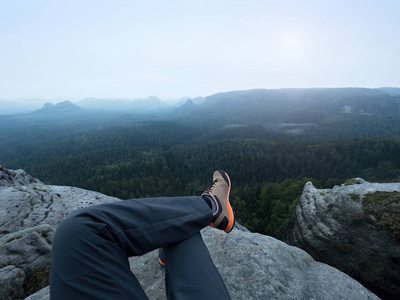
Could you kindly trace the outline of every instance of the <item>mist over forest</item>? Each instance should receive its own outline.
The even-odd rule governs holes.
[[[21,169],[49,184],[74,186],[97,191],[123,199],[140,197],[191,195],[208,187],[214,169],[224,169],[230,174],[233,186],[231,197],[239,222],[251,230],[284,239],[288,222],[305,183],[310,180],[318,187],[330,188],[350,178],[361,177],[370,181],[398,181],[400,177],[400,89],[392,88],[370,89],[352,88],[334,89],[288,89],[266,90],[262,89],[226,92],[193,99],[184,99],[175,105],[167,104],[156,97],[145,99],[113,101],[87,98],[75,104],[69,101],[53,104],[47,103],[41,108],[30,112],[0,116],[0,165],[12,169]]]

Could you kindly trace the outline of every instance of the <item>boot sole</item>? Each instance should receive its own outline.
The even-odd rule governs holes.
[[[224,231],[228,233],[233,230],[235,223],[235,221],[232,207],[231,206],[229,201],[229,197],[231,188],[231,183],[230,179],[228,175],[225,171],[221,170],[218,170],[218,171],[222,176],[224,179],[228,184],[228,189],[226,197],[226,204],[228,211],[228,224],[224,230]]]

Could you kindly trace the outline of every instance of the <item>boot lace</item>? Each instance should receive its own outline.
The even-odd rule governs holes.
[[[214,180],[212,185],[210,189],[208,190],[211,194],[216,185],[218,181],[218,178]]]
[[[212,193],[213,190],[217,183],[219,179],[215,179],[213,182],[212,186],[208,189],[201,191],[196,191],[194,194],[198,196],[200,196],[204,193],[206,192],[211,193]]]

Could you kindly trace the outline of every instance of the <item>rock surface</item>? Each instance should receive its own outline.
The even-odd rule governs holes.
[[[0,167],[0,188],[1,186],[14,185],[21,185],[34,183],[38,183],[42,184],[42,182],[37,179],[34,178],[22,170],[10,170],[6,169],[1,166]]]
[[[360,284],[343,273],[327,265],[317,262],[302,250],[288,245],[270,237],[252,233],[239,226],[229,234],[206,227],[202,232],[203,237],[233,299],[379,299]],[[18,290],[18,294],[12,294],[13,291],[7,290],[1,295],[5,299],[21,299],[14,296],[27,292],[24,288],[32,271],[43,269],[38,261],[47,262],[53,231],[69,212],[83,206],[114,201],[118,199],[92,192],[70,187],[49,186],[36,181],[32,183],[7,184],[0,186],[0,206],[5,207],[0,216],[2,234],[0,275],[4,275],[0,284],[2,288],[7,284]],[[130,258],[131,268],[141,283],[150,299],[165,299],[164,280],[164,269],[158,263],[157,250],[140,257]],[[42,300],[49,299],[49,289],[46,287],[25,299],[34,300]],[[33,253],[43,253],[43,257],[34,258]],[[32,258],[26,255],[31,252]],[[46,275],[45,271],[39,275]],[[13,254],[13,249],[18,251]]]
[[[3,236],[0,240],[0,280],[3,292],[2,295],[7,295],[11,298],[17,299],[23,296],[31,293],[37,291],[37,285],[46,285],[48,281],[49,268],[51,256],[51,248],[52,240],[55,230],[52,226],[43,224]],[[7,270],[11,270],[11,273],[3,273]]]
[[[14,299],[18,299],[23,297],[23,284],[25,280],[26,276],[25,272],[21,269],[13,265],[9,265],[0,269],[0,295],[3,295],[7,298]]]
[[[309,255],[300,249],[288,245],[271,237],[261,235],[234,229],[229,235],[211,228],[205,228],[202,232],[203,238],[209,249],[212,257],[223,278],[232,298],[237,300],[248,299],[348,299],[356,300],[380,299],[373,294],[356,281],[338,270],[325,264],[317,262]],[[158,264],[158,251],[154,251],[143,256],[130,258],[131,269],[138,279],[150,299],[155,300],[165,299],[164,274],[164,268]],[[25,300],[48,300],[49,290],[43,289]]]
[[[207,227],[202,232],[203,238],[218,269],[233,299],[377,299],[374,295],[343,273],[327,265],[315,261],[305,252],[295,247],[291,247],[282,242],[270,237],[242,231],[235,229],[228,235],[224,233]],[[131,261],[139,260],[147,260],[147,264],[142,262],[138,266],[147,266],[143,269],[134,265],[133,270],[134,274],[140,274],[139,279],[149,284],[148,293],[151,299],[165,299],[163,274],[161,270],[161,277],[157,272],[157,280],[152,279],[152,273],[162,268],[157,264],[157,253],[151,253],[148,258],[131,258]],[[146,268],[154,268],[150,273]]]
[[[0,204],[1,208],[0,213],[0,236],[43,224],[47,224],[55,227],[73,210],[91,205],[121,200],[95,192],[73,187],[46,185],[30,176],[21,170],[15,171],[0,169],[0,178],[8,178],[7,180],[3,180],[0,185]],[[11,178],[7,177],[11,174]]]
[[[102,194],[72,187],[54,186],[46,185],[21,170],[13,171],[0,167],[0,285],[1,299],[20,299],[25,296],[48,284],[48,278],[52,239],[55,229],[68,213],[78,208],[89,205],[110,202],[120,200]]]
[[[335,267],[346,273],[359,281],[382,298],[389,299],[400,299],[400,243],[399,239],[400,219],[400,183],[369,183],[358,177],[346,184],[329,189],[316,189],[309,181],[305,186],[289,226],[288,243],[299,247],[305,250],[315,259]]]

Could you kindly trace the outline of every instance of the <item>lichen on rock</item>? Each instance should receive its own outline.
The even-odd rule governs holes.
[[[366,216],[373,216],[366,219],[366,222],[368,222],[383,229],[389,233],[400,243],[400,192],[396,191],[391,192],[377,191],[375,192],[366,194],[363,200],[362,208]]]
[[[400,249],[399,233],[400,227],[400,183],[371,183],[359,178],[347,181],[344,185],[322,190],[317,189],[310,183],[306,184],[292,217],[289,228],[287,240],[289,244],[300,247],[312,255],[314,259],[327,263],[343,271],[358,280],[381,297],[389,299],[400,298]]]

